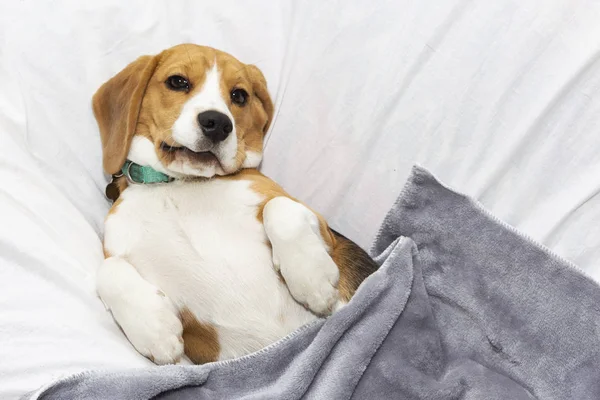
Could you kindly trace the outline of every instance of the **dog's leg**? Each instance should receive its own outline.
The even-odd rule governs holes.
[[[327,245],[321,235],[318,217],[305,206],[286,197],[275,197],[266,204],[263,210],[263,221],[266,233],[271,243],[273,252],[273,262],[276,269],[280,271],[292,295],[299,303],[303,304],[313,312],[320,315],[328,315],[338,304],[339,296],[337,288],[339,277],[339,269],[328,253]]]
[[[121,327],[132,344],[140,353],[158,364],[169,364],[178,362],[183,355],[182,324],[177,310],[169,298],[160,290],[142,278],[134,267],[122,258],[116,257],[109,257],[103,262],[98,271],[97,278],[97,291],[103,302],[112,312],[114,318]]]

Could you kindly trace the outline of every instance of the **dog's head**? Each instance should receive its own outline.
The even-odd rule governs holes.
[[[100,128],[104,169],[110,174],[117,174],[127,159],[142,165],[147,165],[176,178],[193,176],[206,177],[231,174],[242,168],[256,168],[261,161],[263,140],[273,116],[273,105],[267,90],[265,78],[257,67],[244,64],[228,54],[211,48],[183,43],[154,56],[142,56],[104,84],[93,97],[93,109]]]

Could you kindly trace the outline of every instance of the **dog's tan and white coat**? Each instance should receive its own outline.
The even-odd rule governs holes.
[[[256,170],[261,160],[263,139],[273,117],[273,107],[262,73],[254,66],[244,64],[227,54],[211,48],[192,45],[180,45],[153,56],[142,56],[98,89],[93,101],[94,112],[100,128],[105,171],[117,176],[126,159],[176,178],[173,182],[156,184],[128,184],[123,176],[115,180],[120,192],[106,220],[104,244],[106,258],[97,274],[97,291],[131,342],[140,353],[160,364],[177,362],[185,354],[196,364],[232,358],[258,350],[322,315],[327,315],[348,300],[362,280],[376,268],[371,260],[352,243],[330,230],[322,217],[289,196],[276,184]],[[227,125],[218,138],[207,135],[216,122]],[[200,120],[207,111],[221,119]]]

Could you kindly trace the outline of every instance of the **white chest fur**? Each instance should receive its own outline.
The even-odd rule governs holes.
[[[273,268],[272,256],[263,225],[257,218],[258,207],[263,200],[260,195],[251,189],[249,180],[216,180],[201,182],[177,182],[161,185],[133,185],[121,194],[123,200],[106,221],[105,248],[112,255],[126,258],[147,281],[159,288],[180,308],[187,307],[199,321],[211,324],[217,329],[221,350],[220,359],[226,359],[257,350],[289,333],[298,327],[316,318],[293,299],[286,285],[282,283]]]

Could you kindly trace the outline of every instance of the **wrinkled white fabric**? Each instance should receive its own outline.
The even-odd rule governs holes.
[[[108,204],[102,195],[107,180],[101,170],[100,141],[90,105],[91,96],[99,85],[139,55],[155,53],[176,43],[192,42],[220,48],[263,69],[278,110],[267,141],[263,171],[328,218],[332,226],[366,247],[416,161],[452,186],[479,199],[494,213],[577,264],[600,281],[600,95],[600,3],[594,0],[470,1],[455,0],[323,1],[127,1],[27,0],[0,2],[0,348],[0,398],[13,398],[62,374],[93,368],[147,365],[147,361],[133,350],[94,294],[94,272],[102,257],[100,237]]]

